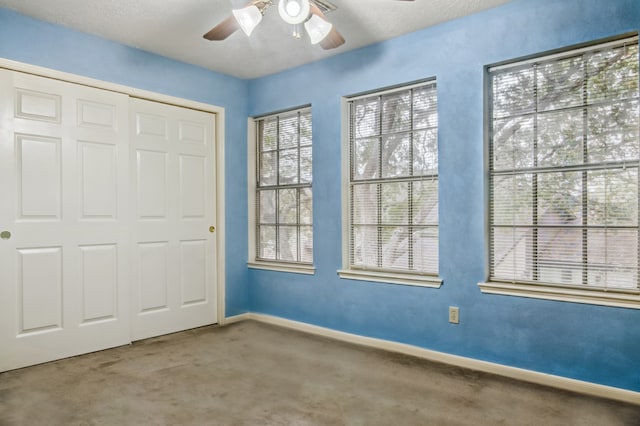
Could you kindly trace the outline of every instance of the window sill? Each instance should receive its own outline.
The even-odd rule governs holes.
[[[248,262],[247,266],[252,269],[258,269],[274,271],[281,272],[296,273],[310,275],[315,275],[315,266],[306,264],[284,263],[274,262],[252,261],[254,262]]]
[[[551,286],[511,283],[495,282],[485,282],[477,284],[483,293],[525,297],[569,302],[635,309],[640,309],[640,294],[609,291],[586,290],[571,288],[563,288]]]
[[[338,274],[340,278],[347,279],[359,280],[377,282],[381,283],[424,287],[433,288],[440,288],[443,280],[436,276],[418,275],[374,271],[356,270],[338,270]]]

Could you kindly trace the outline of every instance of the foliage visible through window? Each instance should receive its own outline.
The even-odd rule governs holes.
[[[438,123],[436,89],[435,81],[416,86],[349,100],[350,165],[349,184],[350,197],[349,250],[350,268],[433,274],[438,275]]]
[[[490,69],[491,96],[490,171],[490,279],[496,281],[540,283],[603,289],[638,290],[638,168],[640,152],[639,133],[638,38],[591,47],[522,63]]]
[[[256,259],[261,260],[312,263],[313,256],[312,207],[312,125],[310,108],[257,119],[257,136],[256,233]]]

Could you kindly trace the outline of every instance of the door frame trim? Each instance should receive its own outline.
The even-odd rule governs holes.
[[[226,285],[225,258],[225,162],[225,109],[218,106],[141,89],[47,68],[0,57],[0,68],[34,75],[123,94],[133,97],[195,110],[213,113],[215,118],[215,146],[216,187],[215,191],[216,209],[216,303],[217,325],[224,325],[226,321],[225,304]]]

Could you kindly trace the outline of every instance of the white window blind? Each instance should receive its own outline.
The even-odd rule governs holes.
[[[543,284],[607,290],[638,291],[638,203],[640,143],[639,132],[639,104],[638,37],[489,69],[490,79],[490,280],[517,283]]]
[[[312,198],[312,125],[310,108],[298,110],[256,119],[257,140],[256,149],[256,260],[291,262],[311,264],[313,259]]]
[[[427,83],[352,99],[348,102],[349,114],[349,268],[354,269],[379,270],[438,275],[438,126],[436,83],[432,81]]]

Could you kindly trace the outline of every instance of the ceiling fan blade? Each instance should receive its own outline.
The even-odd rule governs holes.
[[[340,46],[345,43],[345,40],[341,34],[334,27],[326,37],[319,43],[322,48],[326,50],[336,48]]]
[[[334,25],[331,30],[327,36],[319,43],[322,48],[326,50],[336,48],[340,46],[345,43],[345,39],[336,29]],[[316,15],[328,22],[329,22],[324,14],[320,8],[311,1],[310,4],[310,9],[311,13]]]
[[[240,28],[239,24],[233,15],[231,15],[224,20],[213,28],[203,36],[205,39],[215,41],[224,40]],[[264,8],[268,7],[271,3],[270,1],[262,0],[249,0],[244,7],[255,5],[260,7],[261,5]]]
[[[202,36],[208,40],[215,41],[224,40],[240,28],[239,24],[232,14],[220,23],[211,29],[211,30]]]

